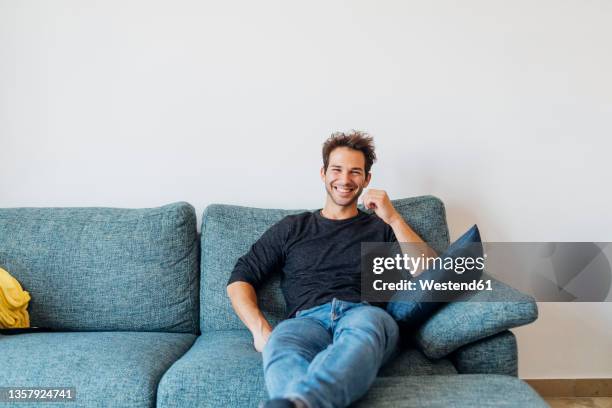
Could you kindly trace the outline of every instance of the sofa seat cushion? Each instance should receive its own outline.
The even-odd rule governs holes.
[[[267,398],[263,373],[261,353],[254,351],[251,334],[246,330],[228,330],[203,333],[189,351],[171,367],[161,380],[158,391],[158,407],[183,407],[188,406],[211,407],[255,407],[261,401]],[[414,349],[403,351],[381,370],[380,375],[391,376],[398,375],[457,374],[450,360],[442,360],[434,362],[428,359],[420,352]]]
[[[198,338],[192,348],[165,373],[159,384],[157,403],[158,408],[165,407],[256,407],[260,401],[266,398],[261,355],[253,348],[251,334],[246,330],[229,330],[203,333]]]
[[[454,374],[458,373],[454,365],[450,360],[445,358],[436,360],[428,359],[420,350],[413,348],[402,349],[400,353],[384,365],[379,372],[379,377],[408,376],[417,375]]]
[[[75,387],[76,400],[79,406],[96,407],[154,407],[158,382],[163,374],[193,343],[197,336],[191,334],[169,333],[124,332],[54,332],[0,336],[0,348],[3,358],[3,366],[0,372],[0,387]],[[23,403],[16,402],[14,407],[24,407]]]
[[[367,394],[361,399],[352,405],[353,408],[394,408],[414,407],[439,408],[453,407],[457,408],[466,407],[514,407],[521,408],[526,407],[535,408],[548,406],[542,398],[526,383],[515,377],[502,375],[462,374],[458,375],[442,375],[378,378]]]

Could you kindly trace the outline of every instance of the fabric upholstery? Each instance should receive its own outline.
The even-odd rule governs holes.
[[[462,346],[496,334],[511,328],[516,327],[530,323],[537,319],[538,314],[536,302],[531,296],[523,294],[515,289],[508,286],[483,273],[483,279],[491,279],[493,292],[484,291],[478,292],[467,301],[453,302],[446,305],[431,317],[415,334],[415,340],[419,348],[430,358],[435,359],[444,357]],[[498,298],[503,299],[510,299],[513,301],[491,301]],[[494,298],[491,293],[495,293]]]
[[[87,208],[22,208],[0,209],[0,264],[14,276],[31,295],[29,310],[31,325],[53,328],[59,330],[105,330],[164,331],[197,333],[199,312],[198,247],[195,210],[190,204],[182,202],[151,209]]]
[[[406,408],[410,407],[439,408],[455,407],[453,408],[489,407],[544,408],[548,406],[544,400],[527,384],[517,378],[503,375],[491,375],[465,374],[461,375],[441,376],[442,375],[425,376],[397,377],[378,378],[367,394],[360,400],[352,405],[352,408]]]
[[[128,407],[132,408],[143,407],[151,408],[155,406],[156,390],[161,377],[171,364],[187,351],[192,344],[196,336],[192,334],[173,333],[115,332],[54,332],[0,336],[0,348],[3,358],[3,365],[0,371],[0,387],[76,387],[76,406],[86,407],[115,408]],[[53,403],[46,403],[41,406],[50,407],[55,406],[60,407],[73,406],[65,402]],[[29,405],[21,402],[10,404],[4,402],[0,405],[21,408]]]
[[[211,205],[205,210],[202,221],[201,272],[201,331],[243,329],[242,324],[233,312],[226,294],[226,285],[231,272],[238,258],[248,251],[251,245],[272,225],[287,215],[301,212],[305,210],[290,210],[262,209],[225,205]],[[392,201],[394,206],[420,236],[432,244],[437,251],[443,251],[447,248],[449,239],[443,202],[433,196],[423,196]],[[261,308],[273,325],[285,318],[285,305],[279,285],[280,280],[277,274],[261,287],[258,294]]]
[[[407,348],[400,351],[398,355],[394,357],[386,364],[382,367],[378,374],[379,377],[392,377],[401,376],[445,374],[451,375],[458,373],[452,362],[446,358],[435,360],[428,359],[422,352],[414,348]]]
[[[250,333],[246,330],[204,332],[189,351],[171,367],[161,380],[158,392],[158,408],[191,406],[208,407],[256,407],[261,400],[267,399],[263,374],[261,354],[255,351]],[[381,375],[390,376],[437,374],[457,374],[450,360],[431,361],[415,349],[403,351],[387,366],[381,368]]]
[[[462,374],[503,374],[518,377],[518,356],[516,339],[513,333],[507,330],[492,336],[482,339],[464,346],[452,353],[450,357],[458,372]]]

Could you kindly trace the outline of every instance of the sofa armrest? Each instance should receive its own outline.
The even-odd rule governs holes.
[[[476,293],[470,298],[463,301],[452,302],[444,306],[419,328],[415,334],[414,341],[427,357],[435,359],[444,357],[463,346],[494,335],[509,329],[530,323],[537,319],[538,314],[537,306],[533,297],[522,293],[483,273],[483,279],[491,279],[493,291],[481,291]]]
[[[514,376],[518,376],[518,358],[516,338],[512,332],[505,330],[505,331],[463,346],[451,353],[450,358],[455,367],[460,374],[500,374]]]

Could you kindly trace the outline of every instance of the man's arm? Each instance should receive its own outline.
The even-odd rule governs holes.
[[[426,257],[437,257],[436,252],[424,242],[420,236],[406,223],[401,215],[393,206],[387,194],[384,190],[378,190],[370,189],[364,194],[363,201],[365,207],[374,210],[378,217],[380,218],[391,227],[399,243],[403,253],[413,257],[419,257],[423,255]],[[422,268],[412,272],[413,276],[419,275],[423,271]],[[401,245],[405,243],[409,245]]]
[[[253,337],[255,349],[261,353],[273,329],[261,311],[258,306],[255,288],[251,284],[241,281],[237,281],[227,285],[227,293],[231,301],[233,307],[236,313],[241,320],[250,331]]]
[[[287,240],[288,228],[287,217],[266,230],[258,240],[253,244],[248,252],[238,259],[228,281],[227,292],[232,304],[234,311],[253,335],[255,349],[261,353],[272,330],[271,326],[259,308],[257,300],[256,290],[273,272],[281,270],[284,260],[284,244]]]

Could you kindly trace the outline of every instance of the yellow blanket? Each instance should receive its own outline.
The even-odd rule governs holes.
[[[0,328],[26,328],[30,326],[29,315],[27,310],[28,304],[31,298],[28,292],[23,290],[19,282],[5,270],[0,267]]]

